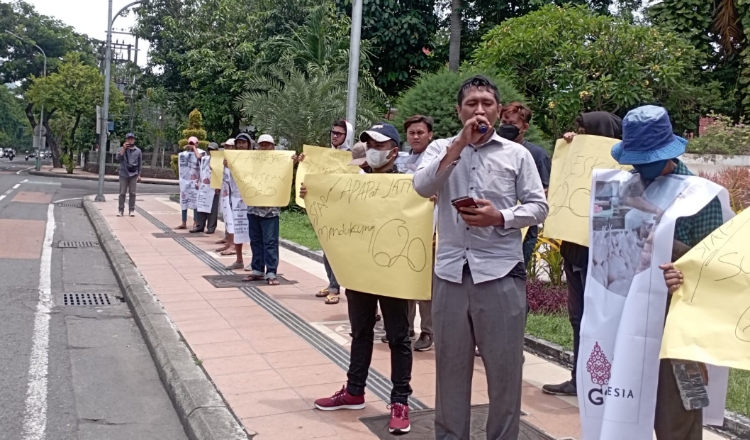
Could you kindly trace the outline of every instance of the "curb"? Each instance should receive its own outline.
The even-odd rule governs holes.
[[[526,334],[524,338],[524,346],[530,352],[568,369],[572,370],[574,356],[573,352],[566,350],[560,345]],[[750,418],[725,410],[724,423],[722,427],[713,426],[703,427],[719,433],[733,440],[750,439]],[[323,251],[314,251],[297,243],[281,238],[280,239],[280,245],[285,248],[323,264]]]
[[[46,177],[67,178],[80,180],[95,181],[99,180],[98,176],[93,176],[70,174],[66,174],[31,170],[27,172],[31,175]],[[150,184],[170,186],[179,186],[179,181],[155,180],[147,178],[143,178],[141,183],[146,184]],[[118,182],[119,178],[115,176],[111,176],[105,175],[105,182]]]
[[[241,426],[201,367],[197,365],[194,356],[157,300],[125,250],[115,236],[101,214],[89,198],[83,198],[83,207],[95,230],[100,243],[111,265],[130,310],[142,333],[153,359],[162,382],[190,440],[250,440],[255,434],[248,434]]]

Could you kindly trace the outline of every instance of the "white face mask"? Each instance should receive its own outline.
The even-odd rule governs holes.
[[[372,148],[366,149],[366,160],[368,165],[374,169],[380,168],[384,166],[388,163],[391,150],[383,151],[376,150]]]

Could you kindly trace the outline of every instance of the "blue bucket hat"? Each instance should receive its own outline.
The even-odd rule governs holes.
[[[622,165],[635,165],[646,164],[676,158],[683,154],[688,140],[674,135],[667,111],[659,106],[648,105],[634,109],[627,113],[622,123],[623,140],[612,147],[611,156]]]

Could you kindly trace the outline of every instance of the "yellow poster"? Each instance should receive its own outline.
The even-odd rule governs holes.
[[[563,139],[558,139],[552,159],[550,183],[548,194],[549,213],[544,225],[544,236],[588,246],[589,234],[590,189],[592,184],[592,173],[594,169],[619,169],[628,170],[633,167],[619,165],[611,156],[611,149],[618,140],[610,138],[587,135],[577,135],[570,144]]]
[[[684,275],[684,285],[674,293],[666,323],[660,357],[690,360],[739,369],[750,370],[750,245],[750,209],[745,211],[726,223],[679,259],[676,266]]]
[[[280,207],[288,205],[291,195],[293,171],[293,151],[231,151],[224,151],[228,166],[240,192],[243,200],[248,206],[263,207]]]
[[[323,173],[306,176],[305,184],[307,191],[306,202],[308,215],[328,260],[339,283],[346,288],[384,296],[418,300],[430,299],[432,271],[433,202],[418,195],[412,188],[412,175],[385,174],[327,175]]]
[[[304,200],[299,197],[299,191],[301,183],[305,182],[305,176],[312,174],[358,174],[361,169],[357,166],[350,166],[349,163],[352,159],[351,152],[330,148],[325,148],[307,145],[303,145],[304,160],[298,165],[295,182],[295,194],[297,206],[305,207]]]
[[[211,180],[210,187],[214,189],[221,189],[223,177],[224,167],[223,163],[224,159],[224,150],[216,150],[211,152],[210,158],[211,176]]]

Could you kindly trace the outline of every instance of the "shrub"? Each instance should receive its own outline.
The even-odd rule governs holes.
[[[568,295],[566,285],[554,286],[544,281],[528,279],[526,286],[526,292],[528,304],[531,312],[545,314],[556,314],[567,313],[567,303]]]
[[[730,199],[730,205],[734,212],[738,213],[750,206],[750,169],[743,167],[734,167],[730,168],[725,168],[717,172],[700,172],[699,175],[724,187],[728,190]]]
[[[543,229],[539,235],[532,257],[528,264],[527,271],[529,279],[538,280],[540,272],[544,274],[547,282],[554,286],[559,286],[563,285],[563,259],[560,250],[561,241],[543,237]]]
[[[189,137],[194,136],[199,139],[198,147],[204,150],[206,150],[209,144],[207,140],[207,133],[202,124],[202,114],[196,109],[195,109],[189,113],[188,127],[182,131],[183,139],[178,140],[178,144],[181,150],[187,145]],[[179,170],[178,155],[172,155],[170,165],[176,176],[179,176]]]
[[[746,125],[742,120],[737,124],[733,124],[731,117],[711,112],[708,116],[714,119],[714,122],[706,127],[704,134],[691,140],[687,146],[688,153],[705,154],[742,155],[750,154],[750,126]]]
[[[509,103],[515,101],[525,102],[524,97],[514,88],[509,80],[490,70],[464,70],[458,73],[444,69],[436,73],[422,75],[417,81],[415,85],[405,92],[398,101],[398,112],[394,118],[393,123],[401,133],[402,139],[406,139],[403,129],[403,123],[405,119],[415,114],[422,114],[430,116],[434,119],[434,134],[436,139],[454,136],[461,130],[462,126],[456,112],[456,98],[459,87],[463,81],[476,74],[482,74],[492,79],[498,88],[502,103]],[[549,152],[551,143],[542,139],[541,133],[533,124],[532,117],[532,126],[525,136],[528,141],[543,145]]]

